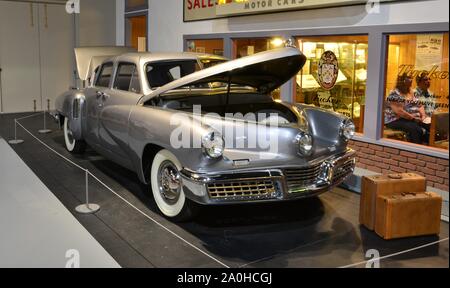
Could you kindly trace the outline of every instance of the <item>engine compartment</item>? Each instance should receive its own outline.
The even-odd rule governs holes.
[[[237,115],[241,114],[245,116],[250,113],[255,114],[257,122],[263,122],[272,121],[275,117],[279,123],[285,124],[298,122],[297,116],[286,106],[280,102],[274,101],[271,95],[263,94],[256,92],[246,92],[243,91],[230,93],[228,96],[226,92],[212,93],[201,93],[183,92],[172,93],[148,101],[143,105],[148,105],[187,112],[194,112],[194,106],[200,106],[202,115],[209,113],[215,113],[223,117],[233,115]]]

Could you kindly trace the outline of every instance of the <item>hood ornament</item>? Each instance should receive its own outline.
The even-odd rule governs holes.
[[[284,46],[287,47],[297,48],[295,44],[295,40],[291,37],[290,37],[286,39],[284,43]]]

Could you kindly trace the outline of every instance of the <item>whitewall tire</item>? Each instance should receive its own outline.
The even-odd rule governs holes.
[[[86,143],[82,140],[77,140],[73,138],[73,134],[70,128],[70,122],[67,116],[64,119],[64,133],[65,145],[67,150],[72,153],[82,153],[84,152],[86,147]]]
[[[188,198],[187,200],[183,191],[182,182],[180,173],[182,166],[175,156],[169,150],[160,150],[153,159],[151,170],[151,190],[158,208],[163,215],[172,220],[177,222],[191,220],[194,216],[194,204]]]

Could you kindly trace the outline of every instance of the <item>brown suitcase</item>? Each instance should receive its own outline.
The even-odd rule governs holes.
[[[362,178],[362,182],[360,204],[360,209],[359,222],[371,230],[374,230],[375,226],[376,198],[380,195],[388,195],[397,194],[405,192],[422,192],[426,191],[426,179],[419,175],[412,173],[403,173],[399,174],[380,175],[372,176],[365,176]]]
[[[397,195],[381,196],[377,197],[376,219],[375,232],[385,239],[401,238],[406,237],[426,235],[435,235],[440,233],[441,212],[442,198],[438,194],[430,192],[424,193],[405,193]]]

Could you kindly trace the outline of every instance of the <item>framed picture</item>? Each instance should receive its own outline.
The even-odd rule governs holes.
[[[213,53],[214,55],[223,56],[224,52],[223,53],[223,49],[213,49]]]
[[[193,41],[187,41],[187,45],[189,53],[190,52],[194,52],[195,50],[195,42]]]
[[[200,53],[205,53],[205,47],[196,47],[195,50],[195,52]]]

